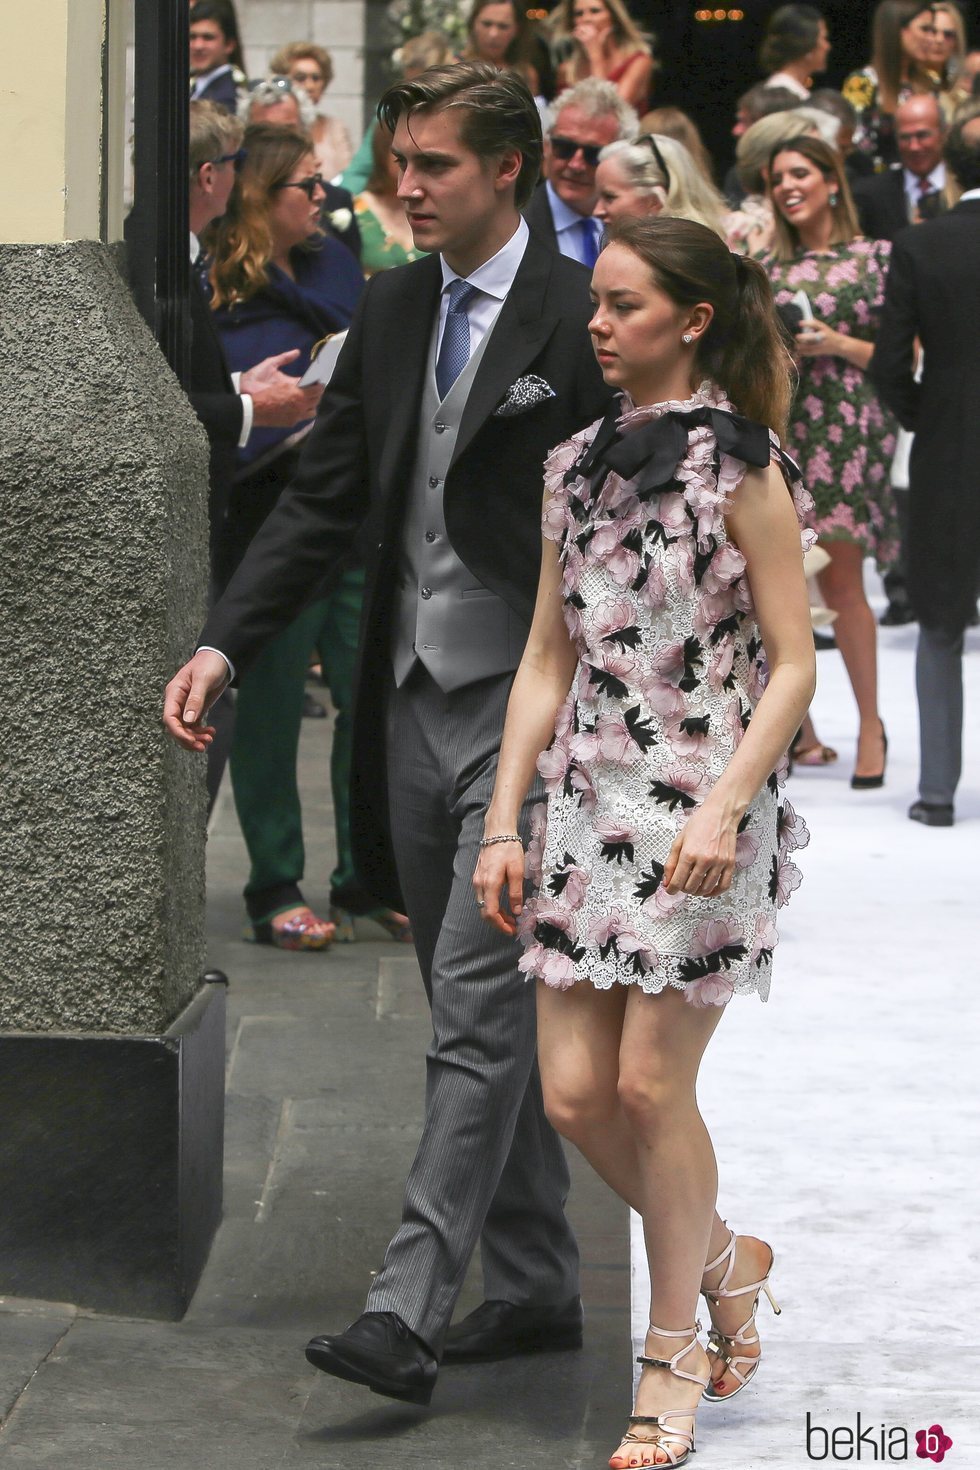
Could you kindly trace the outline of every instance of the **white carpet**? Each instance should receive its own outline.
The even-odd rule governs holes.
[[[755,1383],[728,1406],[703,1406],[699,1421],[698,1469],[802,1466],[826,1456],[825,1429],[871,1430],[860,1447],[860,1461],[905,1459],[899,1426],[908,1431],[908,1460],[917,1461],[915,1431],[939,1423],[954,1442],[945,1461],[954,1470],[980,1466],[980,1351],[977,1346],[978,1065],[980,868],[980,632],[968,636],[964,771],[953,829],[925,829],[905,816],[916,793],[918,741],[912,667],[916,628],[880,630],[881,703],[890,741],[887,783],[882,792],[851,792],[856,715],[838,653],[820,653],[814,715],[820,737],[841,752],[837,766],[799,772],[790,781],[791,799],[811,827],[811,846],[798,857],[805,882],[782,915],[770,1002],[735,999],[712,1042],[703,1065],[699,1099],[719,1156],[719,1210],[737,1230],[767,1238],[777,1252],[773,1287],[784,1313],[775,1319],[763,1297],[758,1313],[766,1358]],[[634,1338],[642,1340],[649,1290],[638,1219],[633,1221]],[[858,1461],[858,1447],[839,1432],[836,1459]],[[807,1450],[806,1415],[815,1427]]]

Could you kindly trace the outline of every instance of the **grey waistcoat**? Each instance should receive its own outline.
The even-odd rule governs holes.
[[[495,323],[485,335],[445,399],[440,402],[435,380],[436,329],[432,333],[419,421],[418,446],[407,497],[391,651],[397,685],[401,687],[418,658],[442,690],[448,692],[497,674],[515,670],[520,662],[529,627],[497,595],[479,583],[456,554],[446,532],[443,499],[445,479],[451,463],[465,403]]]

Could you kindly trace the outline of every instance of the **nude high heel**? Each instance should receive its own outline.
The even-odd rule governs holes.
[[[653,1450],[660,1450],[668,1456],[666,1464],[675,1467],[681,1467],[696,1450],[695,1441],[696,1407],[662,1411],[657,1415],[631,1415],[628,1420],[628,1430],[621,1442],[620,1449],[626,1445],[648,1446]],[[650,1333],[665,1337],[684,1337],[690,1339],[668,1360],[639,1355],[635,1361],[644,1366],[667,1368],[676,1377],[698,1383],[705,1389],[710,1380],[676,1366],[680,1360],[698,1344],[697,1334],[701,1329],[701,1323],[697,1321],[692,1329],[665,1330],[649,1323]],[[672,1427],[667,1421],[675,1417],[692,1419],[691,1431]],[[656,1432],[648,1437],[632,1433],[634,1426],[653,1426]],[[681,1454],[674,1447],[675,1443],[680,1446]]]
[[[760,1293],[764,1291],[775,1314],[780,1315],[781,1311],[768,1284],[774,1263],[774,1254],[770,1248],[770,1266],[763,1280],[732,1289],[728,1287],[735,1265],[737,1235],[731,1230],[729,1242],[716,1259],[705,1266],[705,1275],[727,1260],[728,1264],[717,1288],[709,1289],[702,1288],[702,1293],[709,1306],[721,1300],[754,1293],[750,1315],[735,1333],[725,1334],[713,1325],[709,1335],[709,1352],[716,1354],[716,1360],[738,1380],[738,1386],[729,1392],[720,1394],[713,1390],[713,1383],[709,1382],[703,1396],[706,1402],[723,1402],[733,1397],[747,1385],[758,1369],[762,1356],[739,1355],[735,1351],[735,1347],[753,1345],[760,1341],[755,1322]],[[749,1365],[743,1374],[739,1365]]]

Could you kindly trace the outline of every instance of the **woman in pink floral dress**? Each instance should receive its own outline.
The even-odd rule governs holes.
[[[681,1464],[693,1449],[695,1409],[702,1394],[714,1402],[738,1392],[758,1366],[755,1306],[773,1263],[766,1242],[730,1231],[715,1211],[717,1180],[713,1151],[694,1094],[701,1054],[734,993],[768,995],[777,910],[801,880],[790,854],[808,840],[805,826],[779,794],[779,770],[813,691],[814,658],[801,549],[808,495],[766,424],[781,425],[790,398],[790,369],[762,268],[732,255],[712,231],[692,222],[660,217],[614,223],[594,273],[593,343],[605,377],[623,396],[606,418],[557,448],[547,462],[541,582],[532,631],[515,680],[474,888],[487,920],[524,941],[521,969],[538,983],[539,1053],[548,1115],[619,1194],[643,1214],[652,1277],[651,1320],[634,1415],[611,1466]],[[536,892],[524,903],[525,858],[516,835],[517,815],[537,765],[549,792],[547,811],[539,807],[526,867]],[[698,1292],[706,1295],[713,1327],[706,1353],[693,1326]]]
[[[802,291],[811,309],[796,337],[799,381],[791,416],[789,447],[800,462],[815,508],[808,522],[832,560],[818,578],[826,603],[836,611],[835,635],[855,696],[860,720],[852,786],[862,790],[883,785],[887,742],[877,703],[876,622],[863,590],[863,559],[872,555],[883,570],[893,564],[899,547],[889,471],[895,445],[894,423],[866,375],[883,302],[890,244],[858,238],[857,218],[839,154],[817,138],[802,137],[781,145],[770,159],[770,191],[776,217],[776,247],[765,261],[778,307],[788,305]]]

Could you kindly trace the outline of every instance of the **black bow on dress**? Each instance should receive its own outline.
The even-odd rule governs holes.
[[[564,476],[566,485],[583,475],[594,484],[611,469],[623,479],[633,481],[638,494],[648,493],[672,481],[677,467],[687,452],[689,429],[706,425],[712,429],[720,451],[761,468],[768,466],[773,451],[767,428],[738,414],[705,405],[692,410],[671,410],[637,428],[621,432],[616,428],[617,409],[610,410],[585,454]]]

